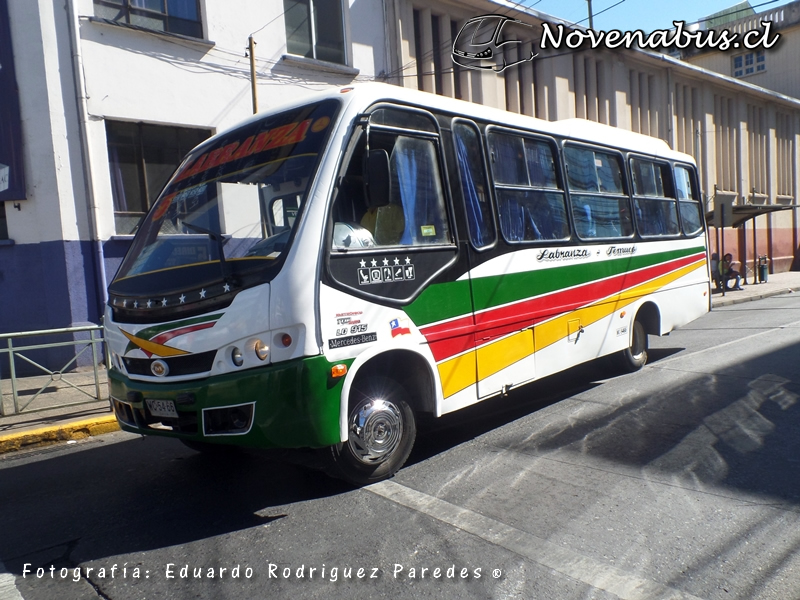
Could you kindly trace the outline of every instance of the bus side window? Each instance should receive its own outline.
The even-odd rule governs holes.
[[[669,165],[639,158],[631,158],[631,168],[636,222],[640,234],[644,237],[665,236],[674,236],[680,234],[677,206],[671,180]]]
[[[362,172],[363,164],[363,156],[366,145],[366,135],[360,135],[358,139],[354,141],[355,146],[352,157],[339,183],[336,200],[332,209],[333,231],[332,248],[342,250],[375,247],[375,242],[371,232],[361,225],[360,221],[367,210],[364,188],[364,180]]]
[[[703,228],[703,217],[702,206],[699,200],[700,196],[696,186],[696,181],[688,167],[676,165],[674,171],[676,183],[676,188],[683,233],[688,236],[693,236],[699,234]]]
[[[340,183],[336,202],[332,210],[334,225],[333,245],[334,249],[381,246],[449,244],[451,239],[439,166],[436,142],[428,138],[383,131],[376,127],[369,135],[369,152],[383,150],[389,158],[390,178],[389,198],[371,198],[364,192],[366,135],[360,139]]]
[[[386,220],[392,237],[384,242],[380,239],[378,230],[380,214],[376,220],[376,240],[377,244],[424,245],[450,243],[450,235],[435,143],[431,140],[403,135],[393,136],[395,140],[390,154],[391,188],[391,203],[395,215]]]
[[[562,240],[569,237],[569,228],[564,193],[558,181],[555,158],[551,142],[492,131],[488,136],[501,231],[507,242]]]
[[[571,193],[571,206],[577,234],[583,239],[629,237],[633,235],[633,224],[630,207],[630,201],[626,193],[621,157],[615,153],[568,145],[563,149],[567,168],[568,182]]]
[[[465,206],[470,238],[474,247],[479,249],[493,244],[496,239],[496,233],[493,222],[491,204],[489,200],[486,179],[486,173],[481,150],[482,146],[479,135],[474,125],[458,122],[453,125],[453,139],[455,147],[459,176],[459,181]]]

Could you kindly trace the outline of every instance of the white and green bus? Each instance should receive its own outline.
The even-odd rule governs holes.
[[[185,158],[141,224],[110,288],[104,326],[111,353],[110,391],[117,418],[124,431],[177,438],[196,449],[209,450],[225,445],[319,449],[336,475],[359,485],[393,476],[410,455],[420,414],[438,417],[579,364],[612,354],[628,370],[640,369],[647,359],[648,335],[664,335],[704,314],[711,306],[705,230],[694,160],[656,139],[578,119],[549,122],[394,86],[368,84],[334,90],[259,115],[202,143]]]

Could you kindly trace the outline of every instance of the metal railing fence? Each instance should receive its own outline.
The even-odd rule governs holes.
[[[99,325],[83,326],[45,330],[0,334],[0,387],[5,382],[2,378],[5,363],[9,368],[12,403],[13,407],[10,413],[6,410],[4,399],[5,394],[0,393],[0,416],[5,416],[24,413],[32,413],[59,408],[84,405],[108,399],[101,391],[100,359],[103,355],[105,365],[109,364],[107,349],[104,345],[103,327]],[[70,346],[75,348],[74,354],[60,369],[52,370],[28,356],[32,352]],[[78,376],[85,379],[87,374],[73,371],[68,372],[87,351],[91,352],[93,384],[83,385],[76,384],[71,378]],[[72,335],[77,333],[89,333],[89,339],[71,339],[66,341],[20,345],[18,339],[66,334]],[[49,403],[45,406],[32,406],[34,402],[53,390],[50,385],[59,382],[65,384],[58,391],[64,390],[69,393],[59,393],[58,397],[63,400],[52,402],[52,395],[48,396]],[[42,372],[42,375],[21,377],[17,374],[16,363],[18,359]],[[21,391],[20,382],[33,383],[33,387]],[[93,387],[93,394],[86,390]],[[23,397],[30,395],[29,400]],[[43,379],[45,384],[39,385]]]

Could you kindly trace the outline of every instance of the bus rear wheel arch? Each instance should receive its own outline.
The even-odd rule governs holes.
[[[394,475],[405,463],[411,452],[416,436],[416,423],[408,393],[402,384],[392,378],[376,374],[371,374],[358,378],[351,390],[347,417],[348,440],[326,449],[329,474],[356,485],[365,485],[386,479]]]
[[[634,372],[640,370],[647,363],[649,346],[648,339],[648,334],[659,334],[660,316],[657,307],[651,303],[646,303],[638,311],[631,325],[630,345],[616,355],[618,365],[627,372]]]

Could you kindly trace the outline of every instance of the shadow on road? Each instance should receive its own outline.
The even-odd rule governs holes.
[[[114,443],[94,442],[88,449],[0,469],[0,503],[3,507],[0,559],[12,573],[21,573],[23,563],[72,565],[92,560],[174,546],[268,524],[291,514],[291,504],[350,492],[352,488],[312,470],[275,460],[273,454],[248,451],[214,459],[190,451],[172,439],[147,438]],[[700,374],[689,383],[612,405],[602,414],[561,429],[507,441],[516,451],[538,453],[580,446],[580,451],[643,469],[655,477],[680,478],[694,485],[708,483],[796,502],[800,499],[800,402],[800,345],[765,354],[745,365],[731,365],[710,374]],[[606,362],[598,360],[513,391],[506,397],[493,399],[423,426],[409,464],[416,463],[567,398],[576,397],[604,384],[611,373]],[[679,347],[651,351],[653,364],[681,352]]]

